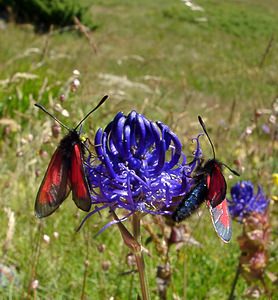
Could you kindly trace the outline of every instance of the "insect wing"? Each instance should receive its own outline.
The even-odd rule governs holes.
[[[215,230],[218,235],[223,241],[227,243],[230,241],[232,234],[231,219],[228,210],[227,200],[225,198],[220,204],[213,208],[211,207],[209,202],[207,202],[210,211],[212,222],[214,226]]]
[[[85,211],[89,211],[91,207],[91,201],[89,185],[88,184],[83,165],[83,159],[82,155],[81,146],[80,144],[75,144],[73,147],[73,151],[71,161],[71,172],[70,176],[71,180],[72,194],[73,199],[78,208],[79,208]]]
[[[223,175],[220,167],[218,163],[214,163],[212,171],[207,176],[207,181],[208,191],[207,198],[210,202],[210,206],[214,208],[220,204],[225,199],[227,186],[226,181]]]
[[[40,187],[36,198],[35,205],[35,212],[36,216],[40,218],[45,217],[53,213],[61,204],[67,197],[70,191],[70,182],[68,177],[69,173],[69,164],[64,161],[61,148],[59,146],[54,153],[52,157],[43,180]]]

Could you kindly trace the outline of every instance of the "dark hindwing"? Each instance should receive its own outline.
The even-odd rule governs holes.
[[[36,216],[40,218],[45,217],[53,213],[61,204],[67,197],[71,189],[70,185],[69,174],[69,162],[65,161],[61,147],[58,147],[54,153],[49,164],[43,180],[41,184],[36,198],[35,205],[35,212]]]
[[[225,199],[227,186],[226,181],[222,173],[221,167],[219,163],[215,161],[210,171],[207,175],[207,180],[208,192],[207,197],[206,199],[210,202],[210,206],[213,208],[219,205]]]
[[[83,165],[83,159],[82,146],[81,142],[74,144],[72,152],[71,161],[71,170],[70,174],[72,193],[72,197],[74,201],[78,208],[82,209],[84,211],[89,211],[91,207],[91,201],[89,184],[88,184]]]
[[[228,210],[227,200],[225,198],[220,204],[213,208],[207,203],[208,204],[211,216],[212,222],[214,226],[216,232],[221,239],[225,242],[229,242],[231,238],[232,234],[231,219]]]

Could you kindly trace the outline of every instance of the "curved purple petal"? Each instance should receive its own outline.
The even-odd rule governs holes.
[[[133,111],[126,116],[122,113],[118,113],[112,121],[108,124],[104,130],[100,129],[97,132],[95,138],[95,147],[97,158],[88,159],[85,166],[89,181],[92,186],[92,204],[117,208],[122,208],[132,213],[139,211],[152,214],[169,215],[171,210],[171,206],[175,207],[176,203],[172,199],[176,197],[184,195],[190,188],[193,181],[190,177],[202,154],[199,142],[199,135],[196,139],[197,143],[193,162],[188,166],[186,156],[183,152],[181,143],[177,135],[172,132],[169,127],[161,122],[155,122],[148,120],[145,116]]]

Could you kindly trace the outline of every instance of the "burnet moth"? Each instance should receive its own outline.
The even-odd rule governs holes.
[[[75,128],[70,129],[51,114],[40,104],[34,104],[46,113],[63,127],[67,129],[68,133],[60,142],[52,157],[36,197],[35,206],[35,215],[40,218],[42,218],[50,215],[59,207],[72,190],[72,197],[77,207],[84,211],[89,211],[91,207],[90,187],[88,183],[83,165],[84,156],[86,147],[80,138],[80,134],[77,130],[88,116],[96,110],[107,100],[108,96],[106,95],[101,100],[95,108],[93,109],[79,122]]]
[[[212,142],[209,136],[202,118],[198,116],[199,123],[202,127],[204,132],[208,139],[213,151],[213,159],[209,159],[204,165],[200,167],[198,174],[195,178],[195,184],[191,190],[187,193],[172,215],[172,219],[176,222],[180,222],[190,216],[205,200],[211,215],[211,219],[215,230],[219,237],[225,242],[229,242],[232,235],[231,220],[229,215],[226,197],[226,192],[227,186],[226,181],[222,173],[222,167],[224,166],[228,168],[231,172],[237,176],[240,176],[237,172],[233,170],[225,164],[217,160],[215,156],[215,150]]]

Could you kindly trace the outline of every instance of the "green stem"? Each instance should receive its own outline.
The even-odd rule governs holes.
[[[36,246],[35,244],[34,250],[31,257],[32,261],[31,262],[31,278],[29,279],[28,294],[27,299],[31,298],[31,294],[33,290],[34,296],[34,300],[36,297],[36,289],[32,289],[32,283],[33,281],[36,277],[37,270],[37,266],[39,261],[41,248],[42,233],[43,225],[41,221],[38,224],[37,237]]]
[[[150,298],[149,288],[147,278],[145,272],[145,266],[142,252],[141,250],[139,251],[134,252],[135,257],[138,271],[139,275],[142,297],[143,300],[149,300]],[[133,232],[134,238],[141,246],[141,241],[140,222],[140,217],[136,214],[134,214],[132,218]]]
[[[185,252],[184,263],[184,278],[183,293],[183,299],[186,300],[187,296],[187,274],[188,264],[189,264],[187,260],[187,256]]]
[[[228,300],[233,300],[235,299],[234,294],[235,288],[240,274],[241,268],[240,263],[239,263],[236,271],[235,278],[234,278],[230,294],[228,298]]]
[[[84,269],[83,278],[81,294],[80,299],[82,300],[86,299],[85,291],[87,279],[88,274],[89,260],[89,242],[88,231],[85,231],[84,235],[84,239],[86,247],[86,255],[84,263]]]

